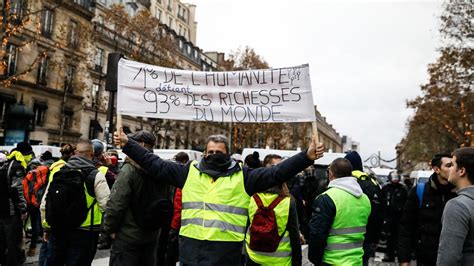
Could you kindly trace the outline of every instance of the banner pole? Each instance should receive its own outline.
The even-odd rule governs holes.
[[[116,129],[115,129],[120,135],[121,129],[123,127],[122,122],[122,116],[121,114],[117,112],[116,115],[117,115],[116,120],[117,118],[116,123]],[[120,148],[120,145],[119,146]]]
[[[316,137],[316,141],[319,143],[319,136],[317,127],[317,123],[318,122],[314,121],[312,123],[312,132],[315,137]]]

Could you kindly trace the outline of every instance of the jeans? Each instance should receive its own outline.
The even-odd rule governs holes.
[[[124,242],[120,240],[115,240],[112,245],[110,252],[110,266],[143,266],[156,266],[157,242],[153,242],[149,244],[141,245],[132,245]]]
[[[90,265],[94,258],[97,249],[98,237],[98,232],[92,232],[94,231],[76,229],[71,231],[61,232],[55,232],[53,231],[50,237],[50,242],[48,248],[51,248],[50,255],[47,260],[47,265],[60,265],[75,266]]]
[[[31,234],[30,250],[31,249],[36,248],[37,244],[37,240],[40,235],[42,235],[42,229],[41,222],[40,211],[38,208],[32,207],[29,210],[30,220],[32,229]]]

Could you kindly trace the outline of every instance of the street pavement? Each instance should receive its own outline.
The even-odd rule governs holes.
[[[95,258],[92,264],[94,266],[105,266],[109,265],[109,250],[98,250],[96,254]],[[377,252],[375,258],[371,259],[368,265],[375,266],[395,266],[399,263],[390,263],[382,262],[383,253]],[[304,266],[308,266],[313,265],[308,259],[308,250],[307,245],[303,245],[302,248],[303,263],[301,264]],[[38,261],[38,254],[33,257],[27,257],[26,265],[37,265]],[[41,243],[37,245],[37,254],[39,252]],[[410,266],[416,266],[416,262],[412,262]]]

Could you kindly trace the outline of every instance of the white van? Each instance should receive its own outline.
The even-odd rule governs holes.
[[[380,184],[384,184],[388,182],[389,181],[389,177],[390,172],[398,170],[391,168],[384,168],[374,167],[369,170],[375,175],[377,179]]]
[[[248,148],[244,148],[242,152],[242,159],[245,160],[246,156],[247,156],[255,151],[259,152],[259,158],[263,161],[266,155],[272,154],[276,154],[281,156],[281,157],[285,159],[290,157],[296,154],[301,152],[301,150],[282,150],[270,149]],[[316,160],[314,161],[314,165],[329,166],[331,162],[335,159],[339,158],[343,158],[347,154],[343,153],[333,153],[325,152],[323,157]]]
[[[32,145],[32,149],[36,157],[38,157],[42,155],[45,151],[50,151],[52,154],[53,158],[61,158],[60,147],[55,146],[43,145]],[[16,148],[16,145],[12,145],[8,146],[0,146],[0,151],[5,151],[9,152],[13,149]]]
[[[190,161],[195,160],[199,161],[200,160],[202,156],[202,152],[193,150],[181,149],[154,149],[154,154],[158,155],[161,158],[167,160],[171,160],[176,154],[180,152],[184,152],[188,154]]]
[[[420,170],[416,170],[418,171],[412,171],[410,174],[410,178],[413,182],[413,184],[424,183],[426,183],[429,179],[429,178],[433,173],[433,171],[432,170],[428,171]]]

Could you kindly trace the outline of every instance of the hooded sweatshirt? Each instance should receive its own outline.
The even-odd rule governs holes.
[[[309,229],[310,233],[308,255],[310,261],[316,265],[321,265],[327,241],[328,236],[336,215],[336,206],[332,199],[327,194],[320,194],[315,200],[313,204],[313,210],[311,219],[309,223]],[[328,188],[339,188],[351,194],[356,198],[361,198],[364,194],[355,177],[343,177],[332,180],[328,185]]]
[[[472,185],[457,191],[458,196],[447,203],[443,213],[442,225],[442,229],[441,233],[437,259],[437,265],[474,265],[474,186]]]
[[[110,191],[104,174],[97,170],[97,174],[90,179],[86,178],[85,182],[88,193],[93,197],[95,197],[100,210],[103,212],[106,208],[107,202],[109,199]],[[93,169],[96,169],[94,163],[90,160],[84,157],[78,156],[72,156],[67,162],[66,166],[72,169],[80,169],[87,172]],[[42,218],[43,221],[45,219],[46,197],[49,187],[49,182],[48,186],[42,200],[40,207]]]

